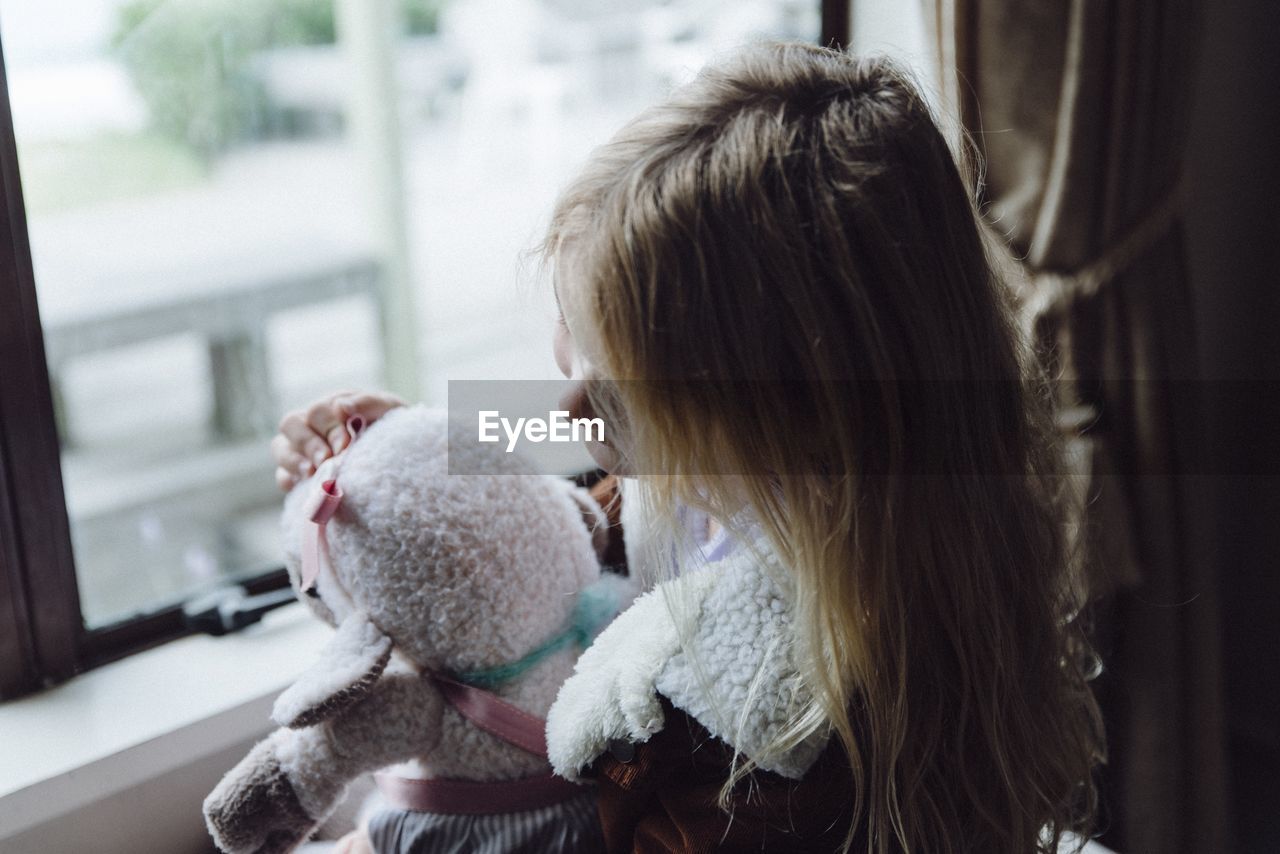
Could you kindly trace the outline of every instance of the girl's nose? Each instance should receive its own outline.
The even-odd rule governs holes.
[[[557,324],[553,339],[553,351],[556,364],[566,378],[573,378],[574,356],[574,350],[572,338],[562,319]]]

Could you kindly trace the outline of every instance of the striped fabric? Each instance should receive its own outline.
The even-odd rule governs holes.
[[[368,823],[368,832],[374,851],[378,854],[506,854],[510,852],[551,852],[555,854],[603,851],[604,844],[596,808],[596,792],[592,789],[559,804],[519,813],[474,816],[413,812],[404,810],[384,809],[372,815]]]

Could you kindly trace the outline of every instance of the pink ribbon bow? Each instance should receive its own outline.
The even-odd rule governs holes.
[[[361,417],[354,416],[348,419],[345,426],[350,438],[346,448],[333,458],[330,476],[318,484],[315,490],[308,499],[303,511],[309,520],[309,530],[305,533],[302,546],[300,587],[301,591],[312,595],[322,570],[328,563],[328,550],[326,534],[326,526],[341,504],[343,491],[336,481],[347,452],[363,431],[365,424]]]

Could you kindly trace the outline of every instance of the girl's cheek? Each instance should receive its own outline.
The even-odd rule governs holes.
[[[591,371],[589,366],[581,364],[570,332],[562,317],[557,323],[553,337],[553,352],[557,366],[566,378],[575,381],[558,402],[558,409],[569,412],[571,418],[596,417],[586,394],[585,382]],[[606,439],[606,443],[592,441],[587,443],[587,450],[598,466],[608,472],[625,474],[619,455],[615,448]]]
[[[607,472],[622,475],[631,473],[623,462],[622,456],[613,442],[623,437],[611,433],[612,428],[606,423],[604,442],[590,440],[585,443],[586,450],[598,467]],[[569,419],[594,418],[598,416],[587,393],[587,383],[591,380],[581,377],[569,376],[573,381],[557,401],[557,409],[569,413]],[[566,375],[572,373],[566,370]]]
[[[611,443],[619,437],[610,434],[606,424],[604,442],[590,440],[585,443],[586,450],[598,467],[607,472],[621,475],[628,473],[617,448]],[[560,399],[559,408],[570,413],[570,418],[594,418],[598,416],[594,410],[588,397],[585,382],[579,381],[574,383],[572,389]]]

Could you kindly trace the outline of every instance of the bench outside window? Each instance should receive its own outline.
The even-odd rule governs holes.
[[[74,445],[74,413],[69,412],[58,391],[64,368],[76,359],[177,334],[192,333],[204,339],[208,358],[208,383],[212,391],[211,432],[221,440],[258,436],[272,429],[279,406],[267,353],[267,323],[278,313],[354,295],[368,296],[381,314],[384,304],[379,287],[381,265],[371,254],[341,251],[319,242],[308,249],[254,258],[237,268],[140,275],[119,283],[108,280],[89,288],[80,288],[73,298],[49,299],[42,306],[46,354],[58,412],[59,433],[64,445]],[[52,294],[67,293],[54,283],[47,288]]]

